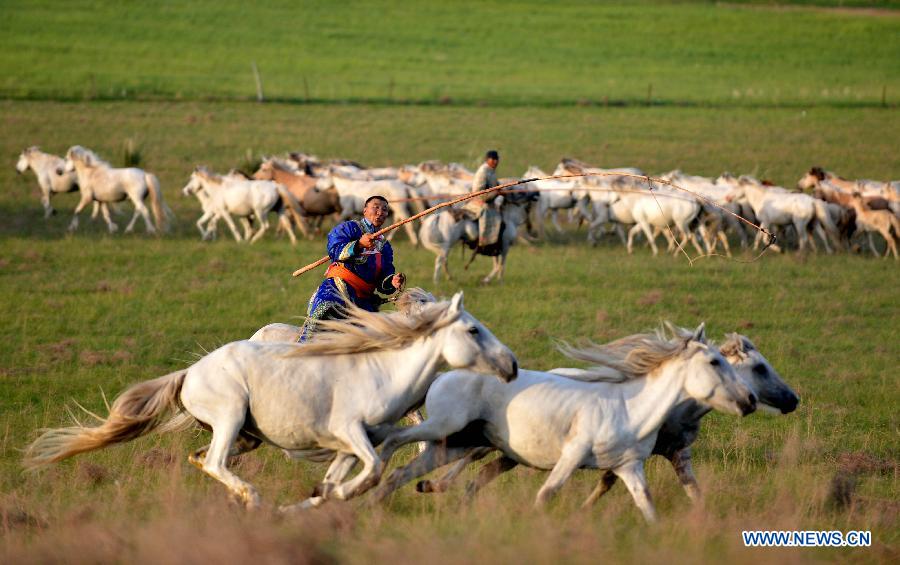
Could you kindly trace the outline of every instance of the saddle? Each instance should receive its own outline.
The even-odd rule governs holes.
[[[501,221],[500,226],[496,240],[489,244],[480,247],[477,240],[469,240],[465,242],[468,247],[474,251],[473,256],[478,255],[490,256],[492,257],[499,256],[502,252],[502,239],[506,225],[505,221]]]

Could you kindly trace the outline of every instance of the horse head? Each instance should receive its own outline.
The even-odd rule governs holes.
[[[774,410],[782,414],[787,414],[794,411],[799,403],[799,399],[795,392],[786,384],[778,373],[758,350],[748,337],[734,333],[728,335],[725,343],[720,347],[720,351],[734,368],[737,373],[756,393],[760,407]]]
[[[496,338],[480,321],[463,309],[463,292],[459,291],[453,298],[446,314],[446,323],[439,331],[443,336],[442,357],[453,368],[465,368],[480,372],[495,374],[503,381],[508,382],[516,378],[518,369],[517,359],[510,349]]]
[[[257,171],[253,175],[253,179],[258,180],[274,180],[274,168],[273,163],[271,159],[267,159],[262,162]]]
[[[739,376],[717,348],[706,343],[705,324],[701,323],[689,337],[684,338],[684,350],[681,356],[686,360],[684,389],[694,400],[718,410],[742,416],[752,413],[756,408],[756,396]]]
[[[19,156],[17,162],[16,166],[16,170],[18,174],[22,174],[26,172],[30,166],[30,162],[31,154],[39,150],[37,146],[31,146],[31,147],[24,149]]]
[[[201,166],[197,166],[191,175],[188,183],[182,190],[182,194],[185,196],[196,194],[205,188],[205,183],[209,178],[207,169]]]

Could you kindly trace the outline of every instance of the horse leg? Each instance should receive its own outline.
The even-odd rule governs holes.
[[[648,523],[652,523],[656,522],[657,518],[656,512],[647,485],[642,461],[636,461],[614,470],[614,473],[623,481],[631,494],[636,504],[644,516]]]
[[[872,252],[876,257],[880,257],[880,255],[877,250],[875,245],[872,231],[866,231],[870,248]]]
[[[280,213],[278,217],[279,217],[279,223],[281,226],[287,233],[292,245],[296,245],[297,239],[294,233],[290,220],[285,213]]]
[[[261,211],[255,212],[255,214],[260,223],[260,227],[250,240],[251,244],[256,242],[264,235],[268,228],[268,221],[266,217],[266,213],[260,210]]]
[[[227,211],[223,211],[216,214],[217,222],[218,218],[223,219],[231,231],[236,241],[240,242],[242,239],[241,235],[238,232],[235,225],[233,220],[230,215]]]
[[[556,229],[557,233],[562,234],[563,230],[558,221],[559,210],[553,210],[551,213],[551,222],[555,229]]]
[[[249,241],[252,236],[253,232],[252,225],[248,217],[240,217],[239,222],[243,230],[243,240]]]
[[[641,230],[640,224],[637,224],[631,228],[628,233],[628,237],[626,245],[627,253],[632,255],[633,251],[633,239],[637,232]]]
[[[458,461],[439,479],[432,481],[427,479],[418,482],[416,486],[416,491],[422,493],[435,493],[444,492],[448,489],[451,482],[456,479],[468,465],[483,458],[495,450],[494,448],[488,447],[474,449],[468,452],[466,456]],[[426,447],[430,444],[426,443]]]
[[[518,466],[518,462],[505,456],[501,456],[482,467],[475,479],[466,485],[466,496],[471,499],[479,491],[486,485],[501,475],[509,471]]]
[[[240,433],[228,453],[229,459],[254,450],[260,446],[262,441],[253,437]],[[212,445],[207,445],[195,451],[188,457],[189,462],[202,471],[203,461]]]
[[[341,452],[337,454],[326,472],[321,484],[318,487],[318,492],[314,492],[313,497],[318,496],[326,500],[331,494],[336,485],[341,482],[352,469],[358,460],[355,455]]]
[[[571,441],[563,446],[561,455],[551,471],[549,476],[540,489],[536,497],[535,504],[535,508],[543,508],[552,497],[562,486],[579,466],[588,452],[590,447],[588,442],[578,441]]]
[[[723,231],[719,231],[717,234],[718,239],[720,240],[725,251],[728,257],[732,257],[732,254],[730,250],[730,245],[727,236]]]
[[[149,211],[143,202],[143,198],[131,198],[132,201],[135,207],[135,214],[131,222],[125,231],[130,232],[138,215],[139,214],[144,220],[147,233],[151,234],[155,234],[157,231],[151,220]]]
[[[413,410],[407,413],[407,418],[411,421],[413,425],[419,425],[424,423],[425,419],[420,409],[416,409],[418,410]],[[419,453],[423,452],[427,446],[426,442],[418,442],[417,448]]]
[[[593,505],[607,492],[613,487],[616,482],[618,477],[610,470],[605,471],[598,484],[585,500],[582,504],[582,509],[587,509]]]
[[[395,491],[415,478],[422,476],[438,468],[465,457],[474,449],[470,447],[447,447],[439,442],[429,442],[425,450],[405,466],[395,469],[385,481],[373,492],[372,497],[375,501],[383,501]]]
[[[652,233],[649,224],[645,222],[639,222],[636,226],[644,233],[648,240],[648,242],[651,247],[654,256],[658,256],[658,249],[655,243],[655,234]],[[629,232],[629,237],[631,236],[631,232]]]
[[[50,204],[51,188],[50,179],[46,178],[39,178],[39,184],[41,191],[41,201],[44,211],[44,218],[46,219],[55,213],[55,211]]]
[[[210,232],[203,226],[212,219],[215,214],[211,211],[209,211],[204,213],[196,223],[196,225],[201,234],[201,239],[205,241],[208,237]]]
[[[92,193],[83,193],[81,199],[75,209],[73,213],[73,217],[68,227],[68,231],[73,232],[78,228],[79,222],[78,215],[84,208],[87,204],[93,200]]]
[[[243,426],[247,408],[245,399],[244,403],[227,405],[220,403],[207,414],[196,414],[202,422],[209,424],[213,430],[212,441],[203,458],[203,449],[189,457],[189,461],[207,474],[223,483],[230,492],[245,504],[248,509],[256,508],[260,505],[259,495],[253,486],[238,477],[227,468],[228,457],[235,449],[235,443]],[[199,411],[206,411],[196,406],[192,413]],[[243,444],[249,447],[252,443]]]
[[[336,486],[333,491],[334,498],[345,500],[361,494],[376,484],[381,477],[384,466],[369,439],[366,431],[361,422],[353,422],[343,430],[338,430],[335,435],[349,445],[355,455],[363,465],[362,471],[353,478]]]
[[[814,229],[816,233],[822,241],[828,254],[833,254],[833,251],[829,244],[828,236],[821,223],[817,221]]]
[[[685,448],[674,452],[670,460],[678,477],[690,500],[696,504],[702,502],[702,495],[692,468],[691,455],[691,450],[689,446]]]
[[[100,209],[107,224],[110,233],[114,233],[118,230],[118,226],[111,219],[109,208],[106,203],[100,203]]]

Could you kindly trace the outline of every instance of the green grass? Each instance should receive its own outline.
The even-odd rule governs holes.
[[[64,425],[70,399],[102,413],[101,390],[112,397],[129,384],[183,367],[205,350],[245,337],[269,321],[296,321],[318,281],[315,274],[291,280],[290,271],[322,256],[322,239],[291,246],[270,236],[251,248],[229,240],[201,243],[194,225],[200,205],[179,195],[194,165],[226,170],[263,154],[299,150],[378,166],[437,159],[475,165],[487,147],[502,151],[501,175],[520,175],[531,164],[550,170],[563,155],[607,166],[637,166],[653,173],[679,168],[694,174],[751,173],[789,187],[813,164],[853,178],[900,178],[896,97],[900,91],[900,18],[895,1],[748,2],[749,6],[694,3],[387,2],[242,4],[204,1],[188,3],[0,2],[0,128],[0,350],[0,558],[5,562],[498,562],[697,561],[821,560],[897,562],[898,368],[900,364],[896,263],[864,256],[773,256],[749,264],[709,258],[691,265],[682,257],[652,257],[643,247],[632,257],[610,239],[591,249],[573,229],[532,248],[514,248],[503,285],[477,285],[488,266],[481,258],[466,272],[456,251],[450,259],[458,280],[431,285],[432,256],[397,237],[397,261],[413,283],[445,296],[465,289],[467,307],[515,351],[523,367],[548,368],[566,363],[552,347],[552,338],[606,340],[652,328],[663,318],[687,326],[705,320],[713,337],[736,329],[750,336],[803,399],[790,417],[710,415],[695,448],[695,464],[707,502],[691,509],[667,464],[651,460],[647,473],[663,522],[646,528],[625,489],[618,485],[591,513],[576,510],[598,475],[578,471],[546,514],[531,511],[531,502],[546,473],[519,469],[502,478],[467,506],[459,488],[444,496],[417,496],[407,488],[382,507],[355,501],[284,519],[270,507],[302,498],[325,471],[322,465],[286,462],[278,451],[266,447],[240,458],[235,471],[259,487],[268,507],[253,515],[229,505],[223,487],[186,464],[185,455],[208,437],[200,432],[147,438],[77,458],[34,475],[21,472],[20,450],[38,427]],[[33,176],[16,177],[12,165],[21,149],[35,143],[56,154],[81,143],[116,163],[130,142],[143,167],[157,174],[178,221],[164,238],[106,233],[102,224],[84,220],[76,235],[64,234],[78,195],[55,196],[56,217],[43,221]],[[739,542],[742,529],[873,530],[870,549],[748,550]],[[254,104],[253,60],[260,68],[269,104]],[[847,507],[836,502],[834,484],[851,484]],[[847,6],[887,8],[873,11],[831,10]]]
[[[226,506],[223,488],[187,465],[183,456],[205,439],[195,434],[150,438],[82,457],[34,476],[20,472],[20,449],[36,428],[64,424],[69,398],[102,412],[101,388],[110,397],[130,383],[181,368],[205,349],[248,336],[266,322],[295,320],[318,281],[314,275],[292,281],[290,271],[322,255],[322,240],[293,247],[270,236],[252,247],[225,240],[202,244],[192,224],[200,207],[178,193],[197,162],[225,170],[252,152],[303,150],[379,165],[438,158],[473,163],[487,145],[503,151],[501,174],[520,174],[531,162],[550,169],[566,153],[606,165],[636,165],[655,172],[675,167],[702,174],[751,171],[789,185],[811,164],[822,164],[853,177],[897,178],[897,112],[882,109],[550,108],[436,108],[381,106],[306,106],[242,103],[73,103],[0,101],[0,121],[9,134],[0,138],[0,158],[11,165],[21,148],[36,142],[57,153],[79,142],[114,160],[129,137],[140,147],[143,165],[161,177],[166,198],[179,215],[174,234],[161,238],[105,234],[101,224],[86,222],[75,236],[63,235],[74,194],[55,198],[60,215],[44,222],[31,175],[17,179],[11,166],[0,168],[0,313],[0,482],[4,556],[11,561],[125,560],[130,562],[195,559],[263,560],[306,559],[435,561],[486,560],[572,561],[672,559],[752,561],[762,553],[741,548],[740,529],[872,529],[874,548],[764,553],[796,560],[844,559],[890,561],[897,548],[897,382],[894,374],[900,360],[895,262],[860,256],[767,256],[752,265],[708,258],[691,266],[681,257],[651,257],[643,247],[630,257],[612,240],[592,249],[571,231],[533,248],[514,248],[503,285],[478,286],[488,262],[479,258],[466,273],[456,252],[451,259],[458,281],[431,285],[432,256],[397,237],[397,261],[415,283],[443,295],[465,289],[467,307],[516,352],[523,367],[548,368],[566,363],[552,348],[551,338],[609,340],[653,327],[663,318],[688,326],[706,320],[713,337],[735,329],[747,333],[803,398],[798,412],[784,418],[710,416],[695,449],[695,463],[708,500],[704,509],[690,509],[669,468],[657,461],[647,471],[664,523],[647,530],[621,485],[588,514],[575,511],[597,475],[579,471],[547,515],[530,513],[530,503],[545,474],[519,469],[492,486],[468,508],[459,490],[433,499],[404,491],[381,509],[356,502],[285,520],[266,512],[253,517]],[[302,497],[325,470],[321,465],[288,463],[273,449],[265,448],[243,457],[237,472],[260,487],[267,503],[287,503]],[[848,461],[869,462],[857,477],[851,507],[834,506],[831,483],[849,476]]]
[[[239,165],[251,153],[279,153],[302,150],[328,157],[349,157],[370,165],[397,165],[437,158],[475,166],[486,148],[495,146],[502,153],[500,175],[521,175],[532,163],[550,172],[562,156],[573,156],[604,166],[637,166],[653,174],[679,168],[691,173],[714,176],[726,171],[754,174],[791,187],[811,165],[820,165],[851,178],[897,179],[900,175],[900,155],[895,151],[900,114],[888,109],[629,108],[456,108],[336,105],[298,106],[285,104],[166,102],[69,103],[0,101],[0,122],[9,135],[0,138],[0,158],[9,164],[28,145],[37,144],[47,151],[62,155],[70,145],[84,144],[115,163],[126,140],[132,139],[141,152],[142,166],[158,175],[166,198],[180,216],[182,230],[196,233],[188,223],[197,217],[197,202],[183,199],[180,192],[194,166],[201,163],[222,171]],[[0,234],[60,237],[77,195],[55,196],[53,202],[63,213],[46,223],[40,220],[33,175],[17,178],[12,167],[0,168],[0,181],[5,188],[0,194]]]
[[[339,101],[372,100],[427,103],[500,104],[644,103],[702,105],[799,105],[880,106],[884,87],[892,105],[900,94],[900,16],[814,9],[785,10],[706,3],[554,3],[552,7],[540,2],[398,2],[296,3],[280,1],[254,5],[236,2],[141,2],[4,2],[4,30],[0,42],[0,96],[19,98],[103,99],[118,98],[208,99],[256,97],[251,62],[258,64],[267,98],[297,101]],[[870,4],[896,8],[896,2]]]

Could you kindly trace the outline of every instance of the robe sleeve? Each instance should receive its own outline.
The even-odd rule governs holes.
[[[330,259],[335,262],[346,261],[354,257],[356,252],[356,243],[362,235],[361,229],[355,222],[349,221],[337,225],[329,232],[327,244],[327,249]]]

